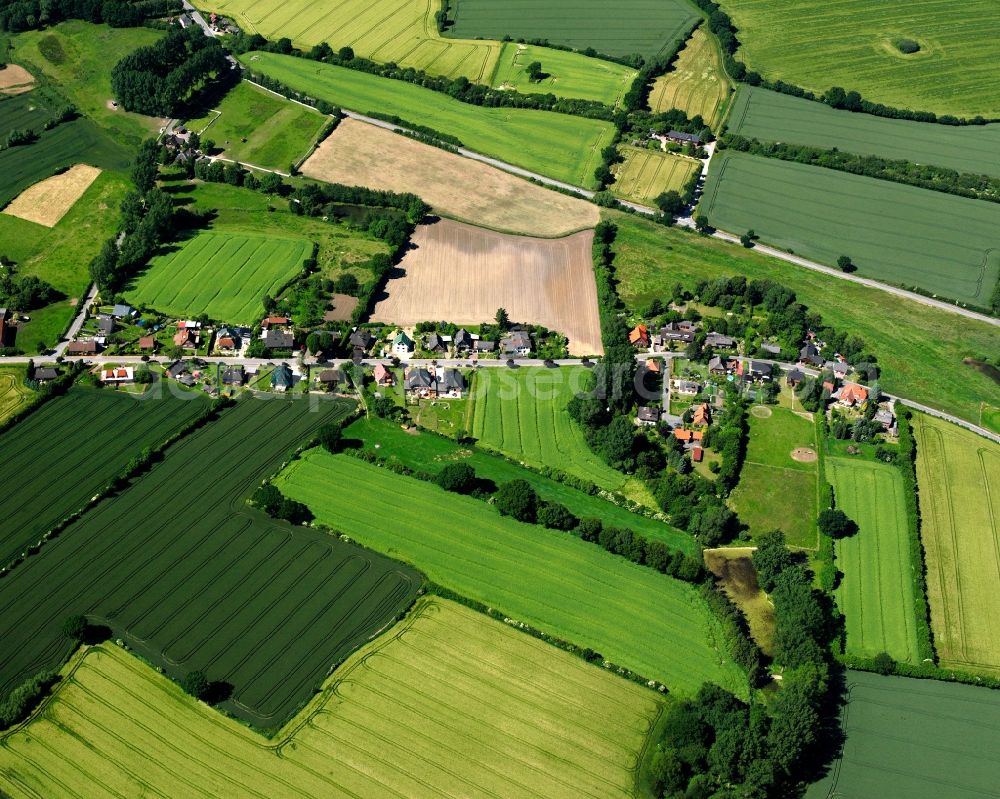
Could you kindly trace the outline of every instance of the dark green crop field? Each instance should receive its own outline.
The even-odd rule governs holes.
[[[825,779],[809,787],[805,799],[978,799],[996,796],[1000,767],[1000,693],[979,687],[847,671],[849,699],[841,717],[846,739],[843,752]]]
[[[679,0],[617,0],[613,3],[602,0],[456,0],[451,0],[449,16],[455,23],[445,35],[468,39],[501,39],[506,36],[528,39],[546,39],[553,43],[581,50],[590,47],[607,55],[620,56],[638,53],[646,57],[654,56],[684,39],[697,19],[697,13],[692,4]]]
[[[322,424],[345,416],[353,405],[339,401],[246,399],[170,449],[162,462],[116,497],[103,502],[0,581],[0,691],[7,691],[30,675],[60,662],[72,645],[60,632],[65,617],[81,612],[176,679],[197,668],[233,691],[220,707],[260,728],[277,727],[302,705],[327,675],[332,665],[393,620],[410,603],[421,580],[416,571],[313,530],[271,520],[245,504],[246,496]]]
[[[66,105],[65,101],[60,100],[56,95],[42,88],[38,88],[26,93],[8,96],[0,95],[0,143],[4,142],[8,134],[14,130],[30,130],[38,134],[42,133],[46,122],[53,117],[53,113],[57,107]]]
[[[826,104],[743,84],[740,88],[727,121],[729,132],[749,138],[829,149],[940,166],[961,172],[1000,176],[1000,124],[957,126],[900,120],[834,109]]]
[[[0,460],[3,464],[4,489],[0,497],[0,566],[7,563],[61,520],[84,506],[91,497],[110,482],[142,448],[156,446],[206,408],[204,396],[196,393],[143,400],[132,395],[108,390],[73,389],[65,396],[51,401],[0,437]]]

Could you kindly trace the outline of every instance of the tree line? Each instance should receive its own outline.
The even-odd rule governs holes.
[[[113,27],[136,27],[142,25],[148,20],[179,12],[182,8],[181,0],[141,0],[137,2],[127,2],[123,0],[0,0],[0,29],[11,32],[17,32],[44,28],[69,19],[79,19],[97,24],[106,23]]]

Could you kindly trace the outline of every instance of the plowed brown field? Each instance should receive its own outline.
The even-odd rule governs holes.
[[[560,239],[541,239],[502,234],[449,220],[444,220],[417,228],[411,240],[414,247],[405,256],[375,307],[372,320],[409,326],[425,320],[448,320],[458,324],[470,325],[492,320],[499,306],[505,308],[513,321],[543,325],[568,337],[570,355],[602,355],[596,288],[591,262],[592,231],[585,231]]]

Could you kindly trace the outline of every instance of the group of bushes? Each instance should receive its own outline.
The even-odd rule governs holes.
[[[57,24],[67,19],[80,19],[94,23],[106,23],[113,27],[136,27],[142,25],[146,20],[158,18],[181,11],[182,5],[178,0],[140,0],[133,2],[122,0],[0,0],[0,29],[13,32],[37,29]]]

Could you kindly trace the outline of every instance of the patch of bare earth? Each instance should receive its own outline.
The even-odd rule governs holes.
[[[793,460],[800,462],[810,463],[817,461],[817,453],[813,450],[809,448],[797,448],[792,451],[791,456]]]
[[[332,294],[329,308],[324,315],[324,321],[347,321],[351,320],[353,312],[358,304],[358,298],[344,294]]]
[[[593,204],[545,189],[498,169],[356,120],[345,119],[302,166],[302,174],[321,180],[417,194],[440,213],[487,227],[536,236],[560,236],[596,225],[600,214]]]
[[[36,183],[17,196],[2,212],[6,214],[49,227],[54,227],[85,192],[101,173],[100,169],[88,165],[78,164],[64,172]]]
[[[413,245],[390,278],[374,309],[372,320],[408,326],[427,320],[448,320],[461,325],[472,325],[493,319],[498,308],[503,307],[515,322],[539,324],[567,336],[571,356],[602,355],[596,287],[592,269],[591,252],[593,232],[588,230],[559,239],[543,239],[503,234],[449,220],[443,220],[417,228],[411,240]]]
[[[19,65],[13,64],[7,64],[5,68],[0,69],[0,94],[12,95],[26,92],[31,90],[34,86],[35,80],[31,73]]]

